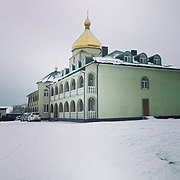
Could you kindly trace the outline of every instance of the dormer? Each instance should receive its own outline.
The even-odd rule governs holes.
[[[141,53],[136,56],[134,56],[134,60],[142,64],[148,64],[148,62],[147,55],[145,53]]]
[[[149,58],[149,62],[153,63],[155,65],[162,65],[161,58],[158,54],[156,54],[150,57]]]
[[[123,53],[116,57],[117,58],[125,62],[127,62],[132,63],[133,62],[132,57],[132,56],[131,52],[127,51]]]

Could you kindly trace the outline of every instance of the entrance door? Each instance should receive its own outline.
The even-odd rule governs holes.
[[[144,99],[142,100],[143,112],[143,116],[149,116],[149,99]]]

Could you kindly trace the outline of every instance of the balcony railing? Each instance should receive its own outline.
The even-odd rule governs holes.
[[[95,93],[95,86],[88,86],[88,93]]]
[[[84,112],[78,112],[77,115],[77,119],[84,119]]]
[[[84,91],[84,87],[80,87],[82,88],[78,88],[78,95],[83,95]]]
[[[96,111],[88,111],[88,118],[91,119],[95,119],[96,117]]]
[[[59,99],[59,95],[55,95],[55,100],[58,100]]]
[[[54,113],[50,113],[50,118],[54,118]]]
[[[71,90],[71,96],[76,96],[76,90]]]
[[[54,101],[55,97],[54,99],[54,96],[51,96],[51,101]]]
[[[69,112],[65,112],[64,114],[64,118],[69,118]]]
[[[59,114],[59,118],[63,118],[63,112],[60,112]]]
[[[70,112],[70,118],[72,119],[76,119],[76,112]]]
[[[62,93],[59,95],[60,99],[63,99],[64,97],[64,93]]]
[[[70,95],[70,93],[69,92],[65,92],[65,98],[69,97]]]

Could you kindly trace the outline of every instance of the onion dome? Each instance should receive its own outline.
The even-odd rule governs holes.
[[[101,48],[101,43],[93,34],[90,29],[91,22],[90,21],[88,17],[87,17],[84,23],[85,29],[81,36],[75,41],[72,47],[72,51],[76,50],[74,49],[89,48],[97,48],[97,49]]]

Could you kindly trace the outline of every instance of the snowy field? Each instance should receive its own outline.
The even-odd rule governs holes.
[[[159,120],[155,119],[136,121],[112,122],[88,123],[83,124],[77,123],[49,122],[28,123],[26,122],[0,122],[0,180],[180,180],[180,120],[170,119]]]

